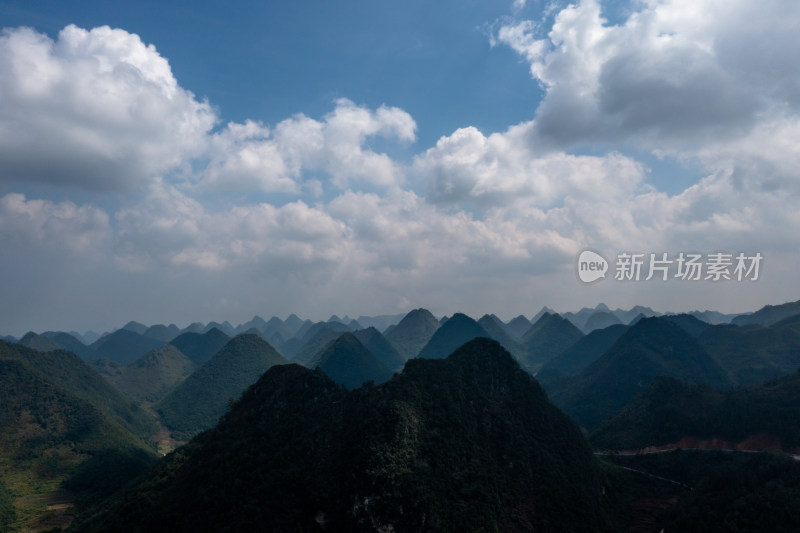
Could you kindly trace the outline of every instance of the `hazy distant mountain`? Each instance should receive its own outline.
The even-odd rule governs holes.
[[[628,310],[624,310],[619,308],[613,311],[613,312],[623,323],[630,324],[641,315],[644,317],[648,317],[659,316],[660,314],[648,307],[637,305]]]
[[[33,332],[28,332],[19,340],[19,344],[39,351],[45,352],[62,349],[60,345],[54,341],[41,335],[39,335]]]
[[[398,352],[378,330],[374,327],[370,327],[365,329],[357,330],[353,334],[369,352],[373,354],[385,367],[394,372],[401,370],[405,362]]]
[[[411,359],[400,377],[378,386],[346,392],[321,372],[293,365],[272,368],[242,396],[217,427],[168,457],[128,496],[84,526],[84,531],[354,531],[499,531],[510,533],[529,531],[619,531],[604,509],[604,477],[584,437],[573,422],[553,407],[537,383],[493,340],[475,340],[444,360]]]
[[[573,324],[558,314],[544,313],[519,340],[525,351],[525,356],[522,361],[527,368],[535,372],[550,360],[562,353],[585,335]]]
[[[588,318],[583,325],[579,327],[584,333],[589,333],[596,330],[606,328],[613,325],[622,324],[618,317],[611,312],[607,311],[594,311]]]
[[[490,338],[489,333],[484,329],[473,319],[462,313],[455,313],[435,332],[428,342],[419,353],[418,358],[439,359],[445,358],[455,351],[459,347],[468,342],[478,337],[483,337]]]
[[[549,391],[554,402],[583,426],[590,429],[600,422],[613,416],[656,378],[661,376],[672,377],[690,383],[707,383],[716,387],[725,387],[730,383],[724,371],[690,335],[678,326],[663,318],[645,318],[629,328],[607,352],[571,380],[569,385],[560,390]]]
[[[592,363],[601,357],[627,330],[629,326],[617,324],[601,329],[595,330],[580,339],[559,355],[547,362],[537,374],[537,378],[544,383],[543,377],[551,373],[563,376],[570,376],[577,375]]]
[[[795,315],[800,314],[800,301],[789,302],[779,305],[768,305],[751,314],[743,315],[738,316],[732,319],[731,323],[738,326],[755,325],[769,326],[785,318]]]
[[[9,335],[5,336],[3,336],[0,340],[11,343],[17,343],[18,341],[18,339],[16,337]]]
[[[355,320],[364,328],[374,327],[380,331],[386,330],[389,326],[398,324],[404,317],[404,314],[396,314],[392,315],[360,316]]]
[[[533,324],[536,323],[543,315],[548,314],[555,314],[554,310],[546,306],[544,306],[532,317],[530,321],[532,325]]]
[[[263,334],[265,334],[267,330],[268,324],[264,319],[257,315],[255,315],[251,320],[245,323],[240,325],[235,329],[237,333],[241,333],[254,328],[261,332]]]
[[[660,378],[652,383],[630,404],[615,417],[599,426],[592,434],[592,441],[601,448],[622,449],[633,449],[646,446],[675,444],[694,441],[717,441],[721,447],[734,448],[738,446],[751,450],[770,449],[782,449],[794,452],[800,445],[800,372],[756,387],[721,391],[715,390],[708,386],[689,385],[673,379]]]
[[[207,332],[214,328],[218,329],[227,335],[231,337],[235,336],[235,329],[227,320],[222,323],[215,322],[211,321],[203,328],[203,333]]]
[[[506,328],[510,335],[517,340],[519,340],[525,332],[529,330],[532,324],[525,316],[519,315],[506,324]]]
[[[783,327],[776,324],[770,327],[751,326],[744,328],[728,325],[710,326],[698,337],[698,341],[727,373],[733,383],[739,385],[755,385],[796,371],[800,366],[800,332],[789,323]]]
[[[214,328],[205,333],[184,333],[173,339],[170,344],[176,347],[198,366],[202,365],[226,344],[230,339],[230,337],[218,329]]]
[[[379,384],[391,379],[393,372],[383,364],[371,353],[363,345],[352,333],[346,332],[326,346],[315,360],[313,365],[322,370],[333,380],[349,389],[354,389],[369,381]]]
[[[160,324],[158,325],[154,325],[147,329],[143,334],[143,336],[161,341],[167,343],[182,333],[177,326],[173,324],[166,326]]]
[[[147,331],[148,327],[138,322],[134,321],[130,321],[124,326],[121,329],[133,332],[142,335]]]
[[[0,341],[0,360],[15,360],[20,361],[69,394],[76,396],[96,406],[121,425],[138,436],[146,438],[156,432],[156,426],[151,416],[126,398],[76,354],[62,350],[42,352],[17,344],[11,344]]]
[[[228,409],[229,401],[236,400],[244,389],[256,381],[262,373],[274,365],[283,364],[288,362],[265,341],[258,336],[242,334],[231,339],[224,347],[162,399],[156,407],[164,422],[172,431],[175,438],[182,440],[187,439],[199,432],[214,426],[221,415]]]
[[[386,333],[386,339],[393,345],[404,360],[416,357],[440,326],[438,321],[428,310],[421,308],[413,310],[406,315],[391,331]]]
[[[160,348],[152,350],[128,366],[119,375],[109,376],[109,380],[120,390],[138,402],[156,402],[178,383],[182,381],[196,369],[196,365],[176,347],[170,344],[166,344]]]
[[[295,314],[291,314],[284,322],[284,325],[287,329],[290,336],[296,335],[298,331],[304,322]]]
[[[632,319],[628,322],[629,327],[648,317],[643,313],[639,313]]]
[[[331,342],[339,337],[343,333],[347,331],[342,329],[343,325],[337,322],[319,323],[313,328],[309,330],[305,338],[306,340],[294,354],[291,354],[291,361],[308,367],[318,354],[322,350]]]
[[[51,340],[60,346],[60,348],[74,353],[85,359],[88,359],[93,356],[91,349],[72,334],[61,332],[45,332],[41,335]]]
[[[128,365],[149,351],[163,346],[164,342],[149,338],[128,329],[123,328],[103,337],[91,345],[90,348],[94,354],[94,357],[104,357],[120,363],[124,365]]]
[[[478,324],[489,334],[489,337],[497,341],[519,361],[524,355],[524,350],[520,344],[507,332],[502,321],[494,315],[486,314],[478,320]]]
[[[606,313],[613,315],[606,305],[601,303],[596,308],[585,307],[576,312],[568,312],[562,313],[559,315],[568,320],[581,330],[587,332],[592,330],[586,330],[586,324],[591,317],[597,313],[605,314]],[[604,327],[611,325],[618,322],[612,322],[605,325]]]
[[[202,323],[198,322],[194,322],[182,330],[182,333],[201,333],[201,334],[205,331],[205,327]]]
[[[717,311],[707,310],[705,311],[694,311],[687,313],[698,319],[712,325],[726,324],[731,322],[732,319],[740,315],[732,314],[725,314]]]

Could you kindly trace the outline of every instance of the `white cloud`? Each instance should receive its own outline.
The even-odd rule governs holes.
[[[250,122],[243,124],[232,124],[211,138],[211,161],[202,179],[205,186],[227,189],[258,189],[269,192],[298,193],[306,172],[322,172],[329,176],[331,184],[340,189],[351,187],[385,187],[401,185],[404,181],[403,168],[385,154],[375,152],[365,146],[370,137],[396,138],[409,143],[415,139],[416,124],[409,114],[397,108],[382,106],[374,112],[345,99],[338,99],[335,108],[320,121],[299,114],[278,123],[272,131],[263,125]]]
[[[36,182],[75,186],[95,190],[124,190],[134,188],[180,164],[202,148],[205,136],[217,119],[207,103],[197,101],[191,93],[178,86],[167,62],[152,45],[146,46],[138,37],[123,30],[101,27],[88,31],[69,25],[53,40],[28,28],[4,29],[0,38],[0,177],[3,181]]]
[[[537,151],[531,142],[532,123],[526,123],[510,128],[507,132],[491,134],[487,137],[473,127],[459,129],[450,136],[442,137],[435,146],[416,158],[415,169],[427,185],[429,199],[435,202],[451,203],[474,202],[485,207],[521,202],[531,206],[544,207],[552,206],[566,197],[591,199],[597,201],[611,197],[631,195],[643,179],[645,169],[636,161],[615,153],[602,157],[573,155],[562,152]]]
[[[92,206],[78,206],[71,202],[55,203],[47,200],[35,199],[28,199],[22,194],[10,193],[0,198],[0,239],[6,256],[14,255],[15,250],[30,247],[48,249],[53,253],[90,254],[97,247],[107,243],[111,237],[111,229],[107,213]]]
[[[501,26],[495,39],[512,47],[529,62],[532,76],[548,91],[536,114],[535,128],[541,137],[562,146],[591,142],[630,141],[649,148],[687,148],[721,138],[734,138],[747,134],[765,113],[779,109],[792,114],[797,112],[800,72],[794,55],[785,52],[800,47],[800,36],[791,22],[800,16],[800,4],[775,0],[756,5],[745,0],[728,1],[648,0],[619,25],[610,25],[602,14],[599,1],[585,0],[561,10],[546,37],[528,20]]]

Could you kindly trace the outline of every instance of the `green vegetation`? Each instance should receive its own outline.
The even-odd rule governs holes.
[[[393,373],[370,352],[361,343],[352,333],[344,333],[337,339],[327,346],[319,355],[318,363],[314,365],[322,370],[337,383],[342,385],[349,389],[354,389],[369,381],[379,384],[391,379]]]
[[[428,342],[419,353],[417,357],[429,359],[441,359],[446,357],[452,353],[459,347],[473,339],[480,337],[489,338],[490,336],[476,321],[464,314],[460,313],[456,313],[440,327],[435,332]]]
[[[197,365],[199,366],[205,363],[229,341],[230,337],[215,327],[204,333],[188,332],[180,335],[171,340],[170,344],[176,347]]]
[[[791,320],[771,327],[751,326],[744,328],[727,325],[714,326],[706,330],[698,337],[698,341],[728,374],[731,381],[738,385],[756,385],[770,379],[774,379],[796,371],[800,368],[800,332]]]
[[[174,438],[186,441],[199,432],[214,426],[228,408],[230,401],[237,399],[246,388],[254,383],[268,368],[288,362],[271,346],[257,335],[243,334],[233,338],[210,359],[164,397],[156,406],[164,422],[172,431]]]
[[[629,328],[607,352],[575,377],[557,383],[558,388],[551,387],[549,391],[554,402],[587,430],[594,428],[598,423],[615,415],[657,377],[663,376],[672,377],[691,383],[707,383],[717,387],[727,386],[729,382],[723,370],[688,333],[668,320],[656,317],[643,319]]]
[[[113,375],[109,375],[108,379],[120,390],[137,402],[145,402],[152,403],[158,401],[177,384],[181,382],[195,370],[196,365],[174,346],[168,344],[158,349],[152,350],[133,363],[121,369],[122,371]]]
[[[0,388],[5,396],[0,408],[0,475],[15,495],[21,498],[14,528],[34,527],[47,516],[45,502],[61,488],[67,490],[67,500],[83,507],[89,502],[112,493],[151,466],[156,460],[154,452],[139,439],[104,414],[92,404],[65,391],[22,362],[15,360],[0,360]],[[0,490],[0,513],[7,521],[11,514],[3,502],[9,499],[8,490]]]
[[[23,362],[25,365],[68,393],[87,401],[101,410],[115,421],[136,435],[145,439],[157,431],[156,425],[152,417],[141,408],[127,399],[101,376],[75,354],[61,350],[43,353],[17,344],[10,344],[0,341],[0,360],[15,360]]]
[[[634,470],[652,486],[657,480],[649,476],[657,476],[673,480],[683,485],[671,484],[672,497],[661,511],[652,527],[652,531],[679,532],[745,532],[762,531],[790,533],[800,530],[800,463],[785,455],[768,453],[749,454],[714,451],[677,451],[672,452],[635,456],[619,456],[607,457],[612,462]]]
[[[395,348],[404,360],[407,360],[418,356],[420,352],[440,326],[439,322],[428,310],[420,308],[410,312],[390,331],[385,334],[386,338]]]
[[[7,533],[11,531],[11,526],[16,519],[16,511],[14,505],[14,496],[0,476],[0,533]]]
[[[403,368],[405,361],[396,350],[377,329],[373,327],[359,330],[353,333],[369,352],[373,354],[382,364],[392,371],[399,371]]]
[[[563,352],[581,339],[584,335],[577,327],[568,320],[555,313],[544,313],[523,336],[520,341],[525,351],[525,356],[522,364],[532,371],[537,371],[546,363]]]
[[[381,386],[367,386],[348,392],[321,373],[295,365],[274,366],[246,392],[214,429],[206,432],[165,459],[135,490],[111,503],[105,512],[84,518],[76,531],[188,531],[192,530],[265,531],[506,531],[615,531],[620,528],[605,511],[604,476],[577,426],[548,402],[542,389],[494,340],[475,339],[444,360],[413,359],[401,374]]]
[[[133,331],[126,329],[120,329],[95,341],[90,347],[93,352],[93,357],[104,357],[124,365],[127,365],[133,362],[149,351],[163,346],[165,342],[147,337]]]
[[[800,372],[792,375],[755,387],[723,391],[717,391],[706,385],[688,385],[673,379],[661,378],[655,381],[615,417],[599,426],[592,434],[592,441],[595,446],[606,449],[634,449],[649,446],[676,443],[687,437],[706,440],[721,439],[731,446],[751,438],[750,449],[781,447],[788,450],[800,448]]]

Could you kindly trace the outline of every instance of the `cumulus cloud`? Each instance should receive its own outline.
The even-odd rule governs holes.
[[[757,5],[741,0],[731,2],[672,0],[651,0],[640,4],[640,8],[619,25],[609,25],[597,0],[583,0],[560,11],[546,36],[532,21],[519,21],[502,26],[494,39],[511,47],[528,60],[532,76],[542,84],[548,93],[536,112],[536,130],[543,139],[565,146],[588,142],[633,141],[649,148],[666,146],[685,147],[719,138],[730,138],[747,134],[765,112],[780,109],[797,112],[799,72],[797,59],[784,51],[798,48],[800,37],[789,21],[800,15],[800,6],[775,0]]]
[[[122,30],[100,27],[87,31],[71,25],[62,30],[55,41],[29,28],[4,29],[0,38],[0,178],[4,181],[31,182],[76,186],[92,190],[130,190],[171,169],[202,148],[205,136],[216,120],[212,108],[178,85],[167,62],[152,45],[145,45],[138,36]]]
[[[282,121],[272,130],[258,123],[232,124],[211,138],[211,161],[202,178],[203,185],[215,188],[258,189],[269,192],[297,193],[304,178],[304,172],[324,172],[336,188],[345,189],[352,186],[383,187],[401,185],[404,179],[401,167],[388,156],[365,147],[367,140],[372,137],[395,138],[409,143],[415,139],[416,124],[409,114],[399,108],[383,106],[374,111],[356,105],[345,98],[335,101],[335,109],[318,121],[301,114]]]
[[[524,123],[501,133],[493,133],[487,137],[474,127],[463,128],[439,140],[436,145],[416,158],[415,169],[427,185],[429,199],[441,203],[474,202],[485,207],[521,202],[531,206],[547,207],[559,202],[565,197],[589,198],[595,201],[614,196],[629,196],[643,179],[645,169],[636,161],[617,153],[613,153],[603,157],[573,155],[562,152],[538,151],[531,144],[529,136],[533,123]]]
[[[92,206],[78,206],[70,201],[57,203],[40,199],[28,199],[22,194],[11,193],[0,198],[0,241],[3,245],[5,255],[12,255],[15,249],[30,247],[51,249],[54,253],[90,254],[99,246],[105,244],[110,240],[112,233],[107,212]]]

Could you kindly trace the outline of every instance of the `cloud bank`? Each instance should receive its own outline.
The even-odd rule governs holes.
[[[790,51],[800,47],[791,23],[800,8],[784,3],[714,2],[648,1],[615,26],[605,20],[600,3],[587,0],[560,10],[548,28],[540,21],[507,19],[492,36],[492,43],[511,47],[528,63],[533,80],[546,90],[542,102],[505,131],[485,133],[467,124],[406,159],[395,159],[376,146],[414,146],[417,124],[407,111],[387,105],[372,109],[345,99],[334,100],[328,113],[318,118],[297,114],[270,126],[254,120],[222,125],[218,109],[181,86],[156,48],[122,29],[66,27],[55,40],[28,28],[4,29],[0,41],[0,186],[0,242],[6,252],[0,262],[3,278],[13,280],[20,303],[0,316],[11,332],[37,319],[44,327],[89,328],[50,301],[109,308],[103,316],[109,328],[140,313],[145,321],[249,318],[254,312],[311,315],[399,312],[420,304],[442,311],[532,313],[545,304],[566,309],[603,300],[614,306],[636,301],[679,310],[698,307],[744,310],[784,298],[800,260],[797,227],[800,68]],[[586,246],[603,252],[760,251],[765,257],[764,276],[756,285],[597,284],[588,289],[575,281],[573,261]],[[693,168],[703,178],[676,194],[667,194],[652,180],[642,152]],[[34,195],[38,184],[60,192],[60,198]],[[106,297],[87,296],[100,284]],[[35,289],[49,275],[46,295]]]

